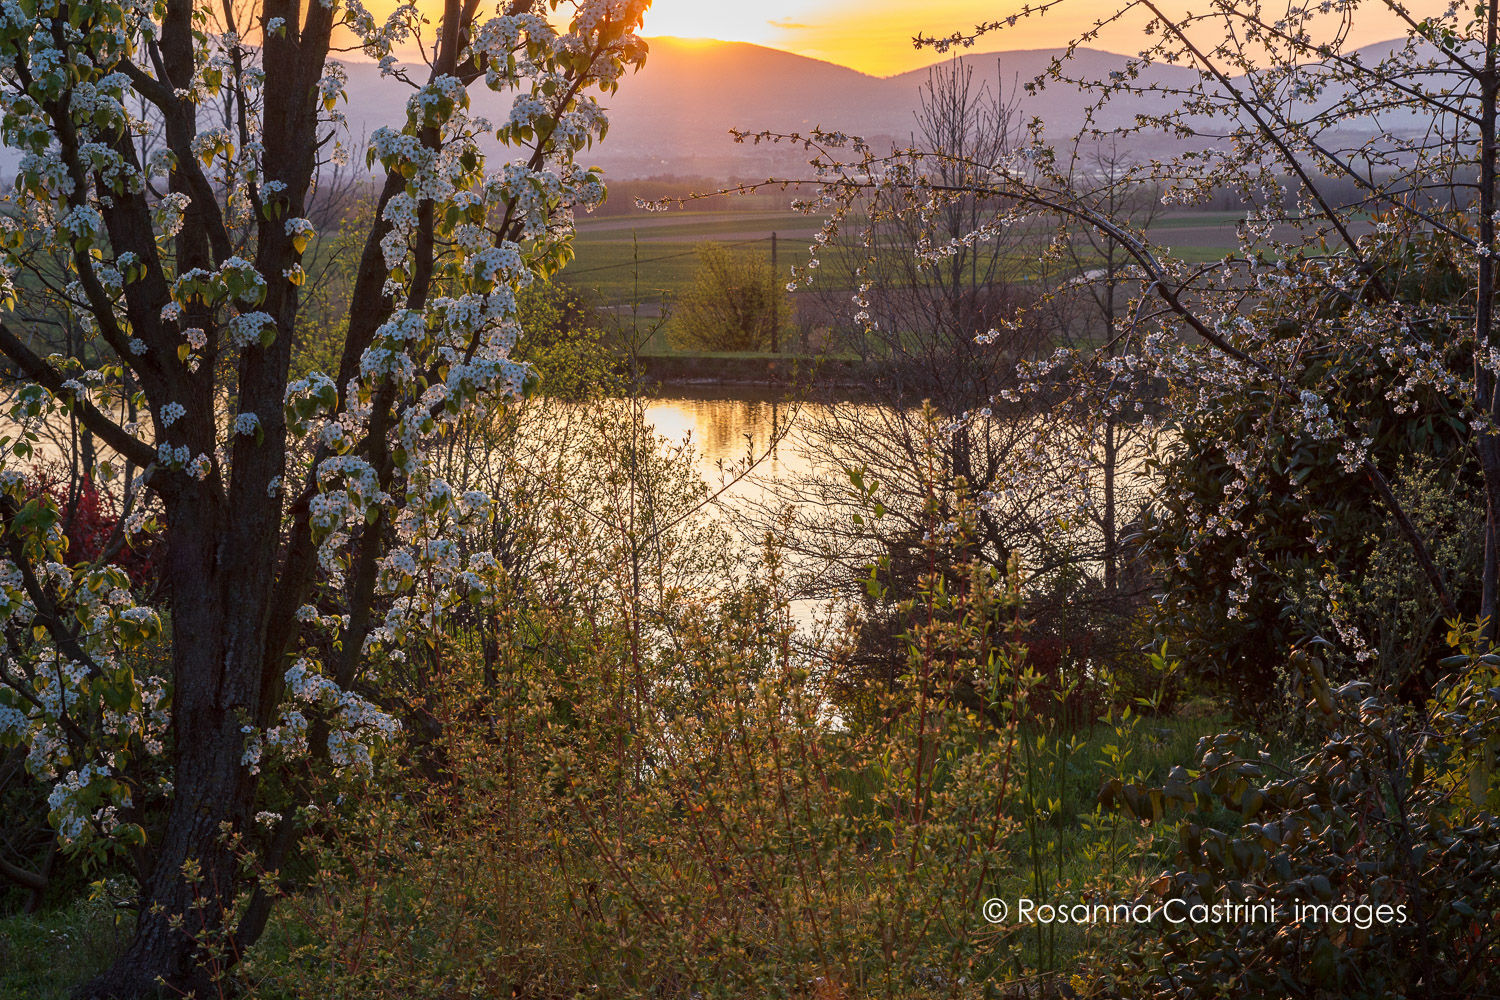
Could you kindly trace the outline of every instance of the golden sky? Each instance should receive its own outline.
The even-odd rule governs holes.
[[[930,64],[940,58],[930,49],[914,49],[911,40],[915,34],[942,35],[968,30],[978,22],[1003,19],[1022,10],[1022,0],[707,0],[655,0],[647,14],[643,34],[651,36],[701,37],[751,42],[822,59],[876,75],[889,75]],[[1027,18],[1010,28],[988,34],[977,43],[976,52],[1062,46],[1101,17],[1121,7],[1119,0],[1066,0],[1044,15]],[[1360,45],[1405,34],[1400,22],[1377,1],[1360,10],[1353,41]],[[1104,34],[1093,46],[1130,55],[1142,48],[1141,19],[1133,19]],[[1443,0],[1407,0],[1413,12],[1437,13]],[[1177,3],[1170,6],[1203,9],[1207,4]]]
[[[958,31],[969,32],[976,23],[1003,19],[1022,11],[1026,0],[653,0],[642,33],[649,37],[704,38],[755,43],[833,62],[881,77],[932,64],[944,58],[930,48],[915,49],[911,39],[917,34],[944,36]],[[1021,19],[1014,26],[989,33],[979,40],[974,51],[1061,47],[1119,7],[1126,0],[1062,0],[1044,14]],[[1405,27],[1384,5],[1395,0],[1369,0],[1359,8],[1351,41],[1357,46],[1405,35]],[[1092,47],[1133,55],[1143,47],[1143,17],[1134,16],[1105,30]],[[1415,16],[1437,14],[1445,5],[1444,0],[1404,0]],[[1205,0],[1157,0],[1173,12],[1206,8]],[[366,0],[366,5],[379,19],[388,14],[398,0]],[[425,0],[434,20],[441,7],[439,0]],[[1278,0],[1266,0],[1268,16]]]

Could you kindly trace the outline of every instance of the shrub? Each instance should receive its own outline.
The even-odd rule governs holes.
[[[1205,390],[1190,382],[1178,394],[1186,415],[1177,418],[1156,468],[1160,485],[1142,529],[1143,549],[1158,576],[1155,623],[1197,675],[1224,687],[1241,716],[1283,711],[1296,723],[1297,708],[1271,696],[1292,648],[1320,639],[1330,677],[1396,685],[1408,701],[1419,701],[1432,689],[1443,653],[1443,612],[1386,503],[1339,438],[1311,432],[1311,421],[1282,398],[1287,386],[1318,396],[1336,390],[1352,400],[1332,418],[1360,427],[1372,461],[1385,475],[1460,604],[1478,595],[1484,512],[1473,437],[1459,401],[1409,374],[1404,346],[1362,341],[1348,332],[1337,304],[1287,297],[1247,317],[1248,326],[1291,358],[1286,373]],[[1458,293],[1446,249],[1437,239],[1385,246],[1382,276],[1414,310],[1452,301]],[[1426,358],[1439,371],[1462,373],[1457,351]],[[1428,331],[1438,343],[1458,343],[1457,332]]]
[[[133,586],[153,593],[159,585],[160,540],[154,537],[131,536],[123,530],[119,499],[110,490],[99,488],[91,475],[71,476],[67,467],[60,463],[39,463],[31,469],[28,492],[34,496],[46,496],[57,505],[69,556],[82,562],[111,562],[125,571]]]
[[[1177,769],[1156,788],[1111,781],[1101,796],[1143,820],[1158,823],[1176,806],[1189,810],[1177,829],[1174,868],[1154,883],[1152,903],[1178,898],[1188,904],[1275,904],[1273,919],[1156,923],[1141,928],[1121,984],[1127,996],[1187,998],[1214,997],[1464,998],[1495,993],[1500,959],[1493,923],[1500,904],[1500,820],[1481,808],[1495,784],[1488,754],[1500,736],[1500,689],[1484,682],[1500,659],[1477,652],[1478,629],[1458,631],[1465,667],[1432,705],[1430,717],[1400,705],[1366,681],[1331,688],[1317,659],[1294,653],[1295,668],[1324,735],[1312,749],[1283,768],[1261,742],[1234,732],[1201,740],[1199,770]]]
[[[919,579],[899,676],[892,685],[872,685],[868,718],[832,718],[827,686],[849,651],[847,634],[804,646],[793,627],[777,546],[720,589],[638,587],[630,553],[646,551],[643,571],[674,575],[674,560],[705,555],[652,542],[647,533],[550,542],[560,548],[485,604],[482,642],[459,629],[410,664],[428,725],[408,725],[405,764],[392,763],[326,831],[311,881],[288,899],[286,918],[241,969],[259,997],[358,996],[364,1000],[509,995],[698,998],[984,997],[1033,970],[1044,943],[1016,928],[986,924],[980,904],[1038,878],[1047,892],[1080,838],[1050,836],[1076,816],[1048,803],[1080,775],[1077,760],[1054,752],[1055,733],[1027,729],[1039,678],[1026,668],[1016,627],[1017,581],[975,564]],[[1090,879],[1103,879],[1107,857],[1123,856],[1129,825],[1089,815]],[[959,536],[973,528],[973,510],[963,506],[947,526]],[[601,447],[594,458],[606,480],[619,457]],[[928,558],[950,543],[934,531]],[[1044,963],[1057,967],[1055,940]]]
[[[538,379],[538,390],[544,394],[575,400],[586,398],[614,384],[618,365],[600,328],[596,309],[579,291],[559,281],[538,281],[521,290],[518,296],[518,321],[527,334],[514,351],[516,359],[531,364]]]
[[[786,329],[790,316],[790,308],[785,289],[768,262],[748,253],[734,252],[718,244],[707,244],[699,248],[699,267],[692,286],[674,306],[674,339],[684,346],[713,351],[761,351],[770,349],[778,330]]]

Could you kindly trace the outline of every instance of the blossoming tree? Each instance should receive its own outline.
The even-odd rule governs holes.
[[[28,768],[50,787],[51,818],[62,839],[81,849],[112,842],[132,850],[140,877],[139,918],[130,948],[85,993],[121,997],[204,988],[208,941],[232,958],[264,928],[270,896],[243,893],[230,838],[259,824],[273,864],[297,838],[297,818],[260,809],[264,777],[273,766],[292,776],[312,758],[357,773],[396,724],[365,672],[400,652],[413,628],[430,629],[442,601],[486,587],[491,567],[482,556],[463,563],[454,537],[485,518],[491,501],[436,479],[428,458],[445,428],[473,409],[522,389],[528,372],[507,357],[517,337],[515,289],[567,262],[572,210],[603,198],[600,176],[574,160],[606,127],[593,92],[609,92],[646,51],[635,34],[648,0],[518,0],[484,13],[478,0],[445,0],[434,25],[410,2],[379,23],[358,0],[199,3],[195,0],[13,0],[0,7],[0,71],[4,140],[24,153],[3,231],[5,294],[13,300],[50,281],[90,335],[80,349],[58,354],[43,331],[0,322],[0,351],[21,380],[0,454],[0,619],[0,740],[29,747]],[[375,132],[367,159],[384,177],[358,268],[337,370],[290,377],[304,258],[318,237],[308,215],[322,166],[340,154],[341,49],[361,50],[410,93],[406,119]],[[69,561],[53,504],[25,487],[39,424],[67,412],[103,445],[102,468],[134,486],[113,552],[143,529],[164,535],[165,604],[142,605],[108,553],[83,566]],[[152,672],[136,650],[166,644],[170,669]],[[420,78],[392,53],[419,45],[427,63]],[[471,86],[499,115],[488,121],[470,101]],[[497,140],[509,155],[498,167],[484,150]]]
[[[1313,472],[1342,477],[1344,494],[1382,511],[1400,534],[1441,615],[1488,617],[1491,642],[1500,624],[1500,450],[1497,419],[1494,272],[1500,22],[1491,6],[1454,4],[1418,11],[1394,0],[1338,0],[1281,6],[1220,2],[1190,9],[1149,0],[1121,5],[1081,32],[1074,46],[1137,29],[1147,40],[1140,52],[1103,77],[1059,59],[1033,87],[1078,87],[1096,96],[1089,119],[1100,122],[1116,102],[1128,105],[1116,135],[1181,143],[1173,157],[1140,157],[1132,177],[1168,202],[1192,206],[1229,190],[1248,207],[1234,249],[1206,265],[1184,259],[1117,214],[1099,212],[1067,198],[1047,152],[1039,147],[1024,168],[1021,198],[1033,209],[1095,230],[1129,254],[1139,291],[1119,354],[1063,354],[1036,372],[1085,371],[1103,413],[1118,409],[1119,389],[1156,377],[1178,388],[1175,421],[1203,424],[1228,408],[1248,409],[1256,431],[1248,441],[1221,441],[1213,453],[1228,465],[1220,501],[1200,513],[1175,560],[1185,568],[1206,547],[1237,545],[1229,596],[1231,614],[1241,613],[1257,581],[1276,576],[1285,557],[1256,504],[1267,485],[1282,482],[1306,512],[1300,540],[1325,563],[1325,633],[1356,662],[1375,656],[1368,636],[1356,635],[1341,607],[1359,599],[1360,580],[1344,578],[1328,540],[1331,515],[1299,487]],[[1472,606],[1461,606],[1456,566],[1434,557],[1435,525],[1418,523],[1394,480],[1400,473],[1378,449],[1380,413],[1369,413],[1368,389],[1328,376],[1340,363],[1362,367],[1377,379],[1384,414],[1397,420],[1457,413],[1486,488],[1485,550],[1470,562],[1483,587]],[[1405,33],[1391,42],[1359,49],[1349,41],[1355,23],[1374,14],[1395,21]],[[1053,3],[931,43],[943,50],[1061,5]]]

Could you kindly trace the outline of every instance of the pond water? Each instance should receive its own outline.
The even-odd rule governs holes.
[[[825,414],[828,405],[789,397],[777,390],[754,387],[735,387],[724,389],[667,390],[645,403],[645,420],[668,442],[688,441],[694,449],[700,472],[713,491],[724,487],[721,499],[730,504],[737,499],[764,497],[768,487],[810,471],[809,451],[817,418]]]
[[[747,554],[759,552],[761,534],[772,519],[770,512],[788,501],[781,488],[815,474],[826,478],[836,474],[830,466],[814,460],[832,457],[818,434],[818,425],[830,412],[830,404],[789,396],[784,389],[750,386],[696,387],[667,387],[644,404],[644,419],[666,443],[689,442],[712,500],[705,513],[723,524]],[[788,576],[804,581],[792,588],[803,595],[789,602],[790,617],[801,635],[812,636],[838,616],[826,596],[808,596],[808,577],[819,578],[828,568],[805,553],[783,551]]]
[[[804,516],[834,510],[849,499],[849,484],[843,467],[854,464],[845,450],[851,440],[871,454],[910,464],[909,441],[898,441],[913,425],[890,407],[856,396],[806,398],[782,388],[747,386],[668,387],[641,402],[645,420],[668,445],[688,443],[711,499],[704,512],[740,538],[745,552],[758,551],[765,530],[775,524],[776,513],[795,503]],[[1008,424],[994,432],[1009,437],[1007,456],[1022,455],[1035,449],[1054,457],[1068,451],[1077,442],[1053,421]],[[36,452],[42,461],[61,459],[70,428],[66,418],[57,418],[44,427]],[[1145,482],[1144,471],[1137,460],[1124,463],[1122,488],[1135,491]],[[823,574],[806,553],[787,552],[789,570]],[[832,444],[824,432],[837,423],[844,445]],[[851,509],[834,516],[847,522],[855,512]],[[578,404],[551,402],[568,410]],[[852,553],[842,550],[831,557],[847,557]],[[15,433],[9,425],[0,431]]]
[[[675,443],[685,439],[694,446],[700,472],[718,501],[712,513],[754,545],[775,511],[789,502],[810,503],[810,496],[849,495],[844,447],[824,436],[835,406],[839,409],[840,434],[854,434],[864,454],[897,460],[895,468],[909,468],[911,441],[897,442],[918,424],[904,420],[887,406],[852,398],[834,404],[752,387],[669,389],[645,404],[645,418],[662,438]],[[1091,550],[1102,538],[1102,450],[1097,440],[1072,424],[1042,417],[990,426],[1003,456],[997,479],[991,482],[1009,501],[1020,526],[1051,508],[1056,517],[1068,513],[1068,546]],[[1149,491],[1146,445],[1139,435],[1129,434],[1121,442],[1116,478],[1117,519],[1121,525],[1137,515]],[[1031,466],[1036,476],[1028,496],[1015,498],[1007,477],[1010,467]],[[814,569],[805,555],[787,552],[792,568]],[[1082,568],[1103,573],[1103,563],[1082,555]]]

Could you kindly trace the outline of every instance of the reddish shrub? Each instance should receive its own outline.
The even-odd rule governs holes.
[[[113,494],[98,489],[89,475],[73,478],[67,468],[59,463],[34,465],[29,478],[32,495],[46,495],[56,503],[61,514],[61,527],[68,541],[69,563],[92,562],[114,542],[121,517],[118,500]],[[137,538],[133,544],[128,541],[121,545],[109,560],[126,572],[135,588],[150,591],[158,584],[157,562],[158,542]]]

